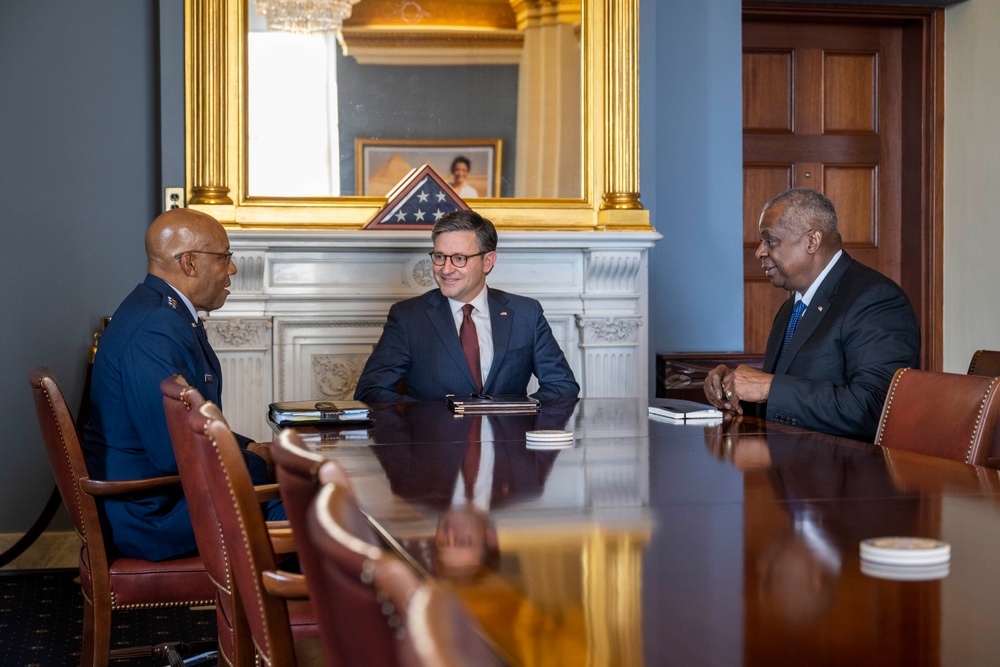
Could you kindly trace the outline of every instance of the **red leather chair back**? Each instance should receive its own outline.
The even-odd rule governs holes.
[[[986,464],[995,435],[1000,414],[1000,403],[998,378],[927,371],[904,368],[895,373],[885,401],[876,438],[876,444],[979,465]]]
[[[208,492],[208,481],[201,466],[197,462],[193,435],[188,423],[189,414],[201,408],[205,401],[197,389],[190,386],[182,376],[176,375],[163,380],[160,385],[167,424],[192,522],[199,553],[207,571],[216,588],[216,611],[220,650],[230,665],[251,665],[254,659],[253,647],[242,611],[237,609],[236,594],[226,556],[226,546],[219,528],[219,523]]]
[[[409,590],[405,583],[403,587],[387,586],[383,589],[400,613],[403,624],[407,631],[402,654],[405,667],[463,667],[469,665],[480,667],[498,667],[504,664],[496,652],[484,638],[476,622],[454,596],[440,586],[432,583],[423,583]]]
[[[350,641],[361,651],[360,656],[372,657],[379,647],[393,646],[395,656],[392,662],[382,655],[370,662],[353,662],[348,664],[400,665],[404,667],[458,667],[470,665],[485,667],[503,664],[482,636],[474,620],[456,599],[439,586],[422,581],[413,569],[402,560],[369,543],[365,537],[371,530],[351,493],[336,484],[326,484],[319,492],[308,514],[308,537],[321,557],[320,575],[314,584],[312,575],[307,575],[310,587],[317,586],[314,599],[321,595],[320,586],[337,601],[356,592],[364,592],[370,602],[379,602],[386,619],[367,614],[350,625],[342,611],[337,618],[321,619],[329,624],[323,631],[335,633],[342,638],[341,645]]]
[[[257,651],[268,665],[295,665],[295,654],[287,607],[284,600],[274,597],[264,589],[260,573],[276,570],[275,558],[263,516],[247,469],[238,445],[216,404],[207,402],[189,415],[188,423],[195,455],[193,461],[201,469],[222,537],[223,548],[231,569],[231,575]]]
[[[75,529],[85,544],[93,542],[90,557],[104,560],[103,535],[94,498],[81,492],[78,485],[80,479],[90,477],[75,424],[59,385],[48,368],[43,366],[35,369],[30,375],[29,381],[32,388],[36,411],[45,446],[60,495],[67,508]]]
[[[989,376],[991,377],[1000,376],[1000,351],[986,350],[981,349],[975,352],[971,360],[967,374],[974,375]]]
[[[327,572],[323,556],[308,537],[308,513],[323,484],[335,485],[344,498],[344,525],[352,537],[371,550],[369,554],[382,554],[381,542],[357,507],[352,486],[348,477],[336,463],[306,449],[301,440],[292,430],[286,429],[274,438],[271,449],[282,499],[292,528],[300,563],[308,585],[328,663],[347,665],[397,665],[396,651],[379,604],[374,597],[370,588],[334,569]]]

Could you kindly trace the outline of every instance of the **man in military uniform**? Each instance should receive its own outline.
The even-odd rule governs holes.
[[[163,410],[160,382],[171,375],[180,374],[207,399],[221,406],[222,382],[220,361],[209,344],[198,312],[208,312],[222,307],[229,293],[230,277],[237,273],[225,228],[210,215],[189,209],[173,209],[155,219],[144,238],[149,274],[119,306],[102,337],[95,360],[92,378],[90,420],[84,431],[85,452],[91,475],[99,479],[141,479],[177,474],[178,470]],[[161,561],[197,551],[186,501],[179,485],[169,489],[104,500],[102,517],[111,542],[125,556]],[[268,482],[267,448],[236,435],[255,485]],[[285,518],[279,501],[263,506],[268,519]]]

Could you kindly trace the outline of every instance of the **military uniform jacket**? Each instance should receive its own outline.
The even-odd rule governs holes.
[[[201,327],[174,289],[161,279],[150,275],[119,306],[100,341],[92,374],[90,420],[84,431],[85,452],[91,476],[98,479],[141,479],[179,473],[164,415],[160,382],[171,375],[180,374],[207,399],[221,406],[222,379],[220,363]],[[124,556],[161,560],[196,551],[190,516],[179,485],[170,489],[104,501],[102,517],[109,540]],[[243,451],[254,483],[267,482],[266,463],[254,453]],[[236,436],[244,449],[249,439]]]

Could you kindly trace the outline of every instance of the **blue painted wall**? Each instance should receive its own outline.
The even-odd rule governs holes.
[[[513,197],[518,93],[518,68],[514,66],[420,66],[359,65],[354,58],[339,55],[337,68],[338,90],[340,97],[341,192],[347,194],[355,194],[355,138],[462,139],[481,138],[502,140],[500,197]]]
[[[741,4],[739,0],[669,0],[641,3],[640,62],[640,174],[641,202],[650,210],[652,223],[664,237],[650,253],[649,308],[650,369],[655,368],[653,355],[670,352],[743,351],[742,234]],[[654,375],[651,371],[650,396],[655,394]]]
[[[0,400],[6,419],[0,446],[0,532],[24,531],[39,513],[54,484],[42,445],[27,379],[30,369],[44,362],[54,370],[75,412],[80,399],[91,333],[145,274],[143,235],[157,208],[159,184],[159,123],[157,99],[156,6],[152,1],[78,0],[37,0],[30,2],[0,2],[0,228],[3,232],[0,282],[3,286],[4,313],[0,332]],[[66,518],[57,524],[68,529]]]

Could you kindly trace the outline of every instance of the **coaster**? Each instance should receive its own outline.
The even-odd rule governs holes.
[[[573,445],[573,433],[561,430],[537,430],[526,432],[525,436],[526,440],[526,447],[529,449],[552,449],[571,448]]]
[[[562,430],[535,430],[533,431],[527,431],[525,435],[526,439],[534,441],[573,440],[573,434],[574,433]]]
[[[526,449],[537,450],[547,450],[571,448],[573,447],[574,443],[572,439],[565,440],[541,441],[526,440]]]
[[[863,540],[860,546],[860,555],[862,560],[872,563],[895,566],[925,566],[940,565],[946,563],[950,560],[950,544],[935,539],[916,537],[882,537]]]
[[[950,573],[950,561],[935,565],[889,565],[867,561],[863,559],[860,562],[860,568],[862,573],[871,577],[890,580],[905,581],[930,581],[944,578]]]

